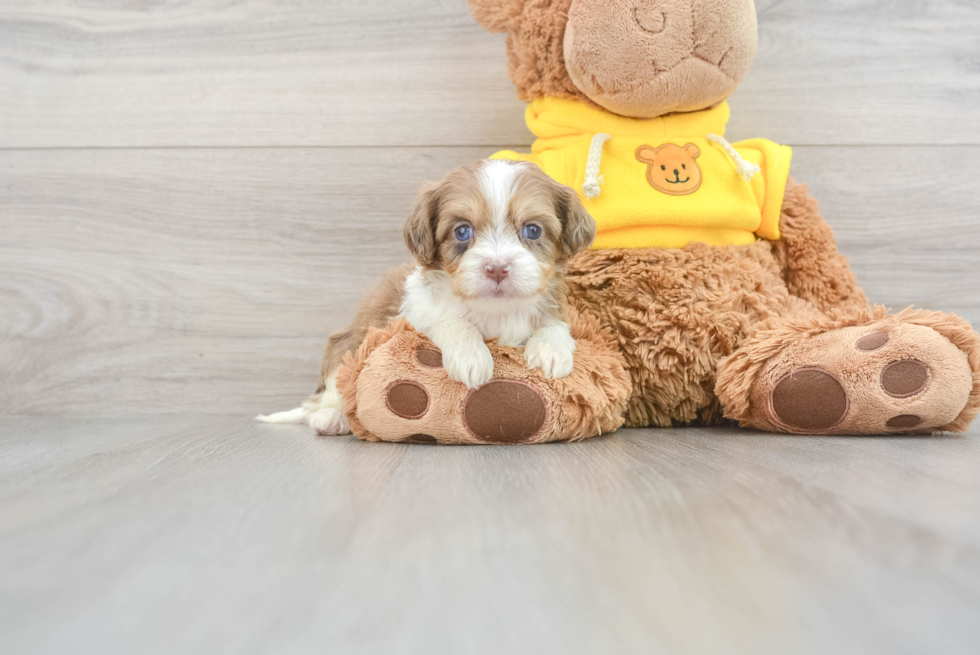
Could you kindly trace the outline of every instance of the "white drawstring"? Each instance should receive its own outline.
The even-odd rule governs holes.
[[[601,191],[600,185],[603,181],[603,177],[599,175],[602,153],[602,149],[606,141],[610,139],[611,135],[603,133],[599,133],[594,135],[591,141],[585,172],[585,179],[582,187],[584,195],[589,199],[593,199],[599,196]]]
[[[761,172],[761,168],[757,165],[745,160],[731,144],[721,136],[713,134],[706,134],[706,138],[710,141],[722,147],[733,160],[736,164],[736,171],[747,181],[751,181],[755,174]]]

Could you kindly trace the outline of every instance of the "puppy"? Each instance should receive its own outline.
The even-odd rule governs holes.
[[[573,190],[552,180],[534,164],[501,160],[487,160],[457,168],[438,183],[425,187],[404,227],[404,239],[417,263],[389,271],[384,280],[362,303],[351,326],[331,335],[324,356],[318,392],[297,409],[256,418],[264,422],[287,423],[309,422],[320,434],[347,434],[349,429],[336,388],[336,371],[345,354],[356,350],[371,327],[384,327],[396,316],[403,316],[440,349],[446,374],[473,389],[493,378],[493,360],[484,339],[497,339],[498,344],[524,348],[526,363],[554,379],[571,373],[576,345],[566,321],[565,263],[572,255],[591,246],[597,227]]]

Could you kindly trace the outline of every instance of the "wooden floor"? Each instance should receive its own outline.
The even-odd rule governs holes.
[[[960,437],[858,439],[773,436],[729,430],[634,430],[571,446],[457,448],[360,443],[352,439],[317,439],[304,428],[252,425],[250,415],[291,407],[314,387],[325,334],[343,325],[360,296],[384,269],[406,259],[399,228],[421,182],[504,147],[527,148],[531,140],[506,69],[503,36],[486,34],[470,19],[464,0],[226,0],[160,1],[0,0],[0,653],[578,653],[977,653],[980,632],[980,428]],[[761,47],[753,71],[733,97],[729,139],[765,137],[794,146],[793,174],[811,187],[869,297],[882,304],[947,310],[980,325],[980,4],[972,0],[758,0]]]
[[[572,445],[455,447],[360,443],[353,438],[317,438],[305,427],[256,425],[240,417],[170,417],[136,419],[0,418],[0,650],[5,653],[637,653],[976,653],[980,637],[980,444],[976,437],[834,438],[779,436],[731,430],[631,430]]]

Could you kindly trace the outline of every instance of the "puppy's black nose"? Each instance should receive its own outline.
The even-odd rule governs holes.
[[[675,175],[675,176],[679,177],[679,173],[678,169],[674,169],[673,171]]]
[[[510,268],[508,265],[501,263],[493,262],[495,263],[490,263],[485,266],[485,276],[499,284],[508,276]]]

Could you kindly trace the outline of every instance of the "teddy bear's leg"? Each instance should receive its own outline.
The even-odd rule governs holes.
[[[722,421],[721,407],[714,392],[719,360],[731,355],[757,324],[787,315],[820,314],[815,308],[788,293],[768,242],[760,241],[747,246],[715,247],[697,243],[682,249],[595,249],[576,255],[568,264],[569,301],[580,313],[592,316],[615,335],[633,384],[626,412],[627,427],[666,426],[691,423],[712,424]]]
[[[915,432],[964,431],[980,410],[980,336],[965,321],[953,315],[912,309],[888,316],[883,308],[878,307],[851,315],[821,316],[775,321],[761,327],[720,365],[716,389],[727,417],[739,421],[743,426],[778,432],[834,434],[882,434]]]
[[[772,243],[772,249],[788,291],[793,295],[806,301],[822,312],[838,309],[849,311],[863,310],[869,306],[866,295],[860,287],[846,257],[838,251],[833,231],[821,215],[817,200],[810,194],[806,185],[797,182],[791,176],[787,183],[780,218],[780,239]]]

